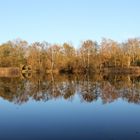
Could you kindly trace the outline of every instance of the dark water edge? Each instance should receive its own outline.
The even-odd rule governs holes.
[[[22,77],[6,78],[0,78],[0,112],[1,116],[0,123],[0,139],[85,139],[97,139],[102,140],[106,139],[113,140],[121,140],[125,139],[132,140],[140,140],[140,120],[139,122],[140,114],[140,76],[136,75],[89,75],[48,75],[33,75],[27,79]]]

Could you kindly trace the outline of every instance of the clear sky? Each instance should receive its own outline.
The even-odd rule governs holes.
[[[0,43],[19,38],[26,40],[30,42],[37,41],[47,41],[51,43],[61,43],[67,41],[71,42],[78,46],[81,40],[90,39],[100,41],[104,37],[113,39],[119,41],[125,40],[128,38],[136,37],[140,37],[140,0],[0,0]]]

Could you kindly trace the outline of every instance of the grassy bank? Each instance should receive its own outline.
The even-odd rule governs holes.
[[[16,67],[10,67],[8,68],[0,68],[0,77],[16,77],[20,76],[20,68]]]
[[[118,74],[140,74],[140,67],[135,67],[125,68],[117,67],[115,68],[105,68],[101,71],[104,73]]]

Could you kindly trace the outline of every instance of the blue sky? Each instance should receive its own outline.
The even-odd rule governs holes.
[[[47,41],[51,43],[62,43],[66,41],[71,42],[77,46],[82,40],[89,39],[100,41],[104,37],[113,39],[119,41],[126,40],[127,38],[140,37],[140,0],[0,0],[0,43],[19,38],[26,40],[30,42],[37,41]]]

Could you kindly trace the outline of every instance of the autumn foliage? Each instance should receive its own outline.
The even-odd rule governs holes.
[[[19,67],[22,65],[30,65],[34,71],[43,72],[50,72],[50,71],[66,73],[78,73],[93,72],[100,71],[104,68],[128,68],[136,66],[140,66],[140,40],[139,38],[135,38],[133,39],[129,39],[126,41],[121,43],[114,41],[110,39],[102,39],[101,43],[97,43],[96,41],[88,40],[81,42],[81,43],[80,47],[74,47],[71,43],[57,44],[50,44],[46,42],[35,42],[29,45],[26,41],[20,40],[9,41],[5,43],[0,45],[0,67]]]

